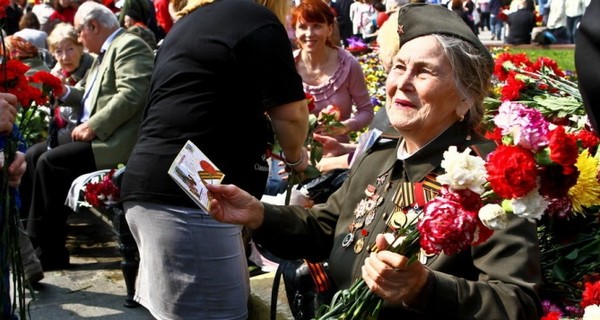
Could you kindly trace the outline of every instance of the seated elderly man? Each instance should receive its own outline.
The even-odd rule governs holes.
[[[43,153],[36,161],[28,164],[25,179],[31,179],[32,187],[30,206],[27,221],[27,230],[45,271],[69,267],[69,253],[66,248],[66,221],[70,210],[64,204],[70,185],[75,178],[85,173],[108,168],[113,168],[120,164],[126,164],[136,139],[146,95],[148,91],[153,65],[153,53],[142,39],[121,29],[117,18],[108,8],[93,1],[82,3],[75,16],[74,25],[79,35],[79,39],[90,52],[98,55],[83,83],[81,81],[74,86],[65,86],[66,93],[60,97],[61,104],[81,109],[79,123],[73,130],[71,136],[74,141],[56,147]]]

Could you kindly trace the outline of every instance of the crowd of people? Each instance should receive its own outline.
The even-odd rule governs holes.
[[[30,7],[18,0],[12,0],[5,19],[7,57],[23,61],[33,69],[50,71],[62,81],[64,91],[50,108],[50,139],[31,146],[10,165],[11,184],[20,188],[22,198],[21,215],[25,231],[20,239],[27,282],[38,283],[46,271],[70,268],[70,257],[66,246],[68,209],[64,204],[71,182],[81,174],[126,165],[120,192],[126,218],[141,255],[134,299],[158,319],[247,319],[249,294],[248,255],[241,229],[249,230],[254,243],[275,256],[288,259],[328,260],[334,288],[347,289],[359,277],[385,302],[379,319],[418,318],[476,318],[539,319],[542,307],[536,292],[542,281],[535,224],[523,218],[512,218],[507,228],[496,232],[484,243],[458,255],[420,256],[418,263],[409,263],[409,257],[388,251],[383,234],[394,228],[394,221],[424,205],[415,199],[430,199],[440,190],[432,185],[423,190],[422,180],[441,173],[442,154],[450,146],[478,149],[482,158],[496,147],[476,131],[484,112],[482,103],[490,88],[494,60],[476,34],[488,27],[497,39],[504,39],[505,22],[510,27],[506,43],[531,43],[531,34],[515,32],[532,27],[532,6],[549,10],[546,28],[554,30],[564,15],[567,41],[582,42],[592,55],[577,52],[581,63],[599,51],[587,34],[581,41],[574,31],[588,3],[582,0],[579,12],[567,8],[576,1],[553,0],[549,3],[514,0],[514,12],[503,11],[503,1],[468,0],[439,3],[424,1],[303,0],[292,6],[290,1],[208,0],[167,1],[133,0],[110,2],[59,0]],[[349,167],[349,176],[338,191],[321,204],[276,205],[259,201],[265,193],[284,191],[269,184],[282,182],[280,171],[301,173],[309,166],[310,152],[305,146],[310,111],[316,116],[332,104],[339,108],[341,126],[314,134],[326,149],[321,171]],[[188,140],[194,142],[225,175],[222,185],[207,185],[213,196],[209,213],[199,209],[167,174],[170,164]],[[375,114],[365,77],[356,57],[347,50],[351,37],[379,43],[381,61],[387,73],[385,106]],[[0,132],[5,135],[13,129],[18,104],[13,95],[0,92]],[[351,143],[349,134],[367,130],[379,132],[367,146]],[[281,147],[280,162],[268,159],[275,141]],[[589,105],[595,96],[584,95],[594,125],[597,121]],[[308,111],[306,93],[312,97],[315,108]]]

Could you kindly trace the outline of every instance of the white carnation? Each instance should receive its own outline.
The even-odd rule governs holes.
[[[487,204],[481,208],[478,215],[482,223],[488,228],[494,230],[498,230],[505,229],[508,223],[508,217],[505,210],[501,206],[497,204]]]
[[[450,146],[443,156],[444,158],[441,163],[442,168],[444,168],[446,173],[437,177],[437,181],[444,185],[448,185],[451,190],[469,189],[479,195],[485,191],[483,186],[486,180],[487,173],[485,169],[485,161],[481,158],[470,154],[471,149],[467,148],[461,153],[458,151],[456,146]]]
[[[524,197],[512,199],[511,202],[513,213],[520,217],[524,218],[535,219],[540,220],[544,212],[547,208],[550,203],[541,196],[536,188],[525,196]]]
[[[584,314],[582,320],[600,320],[600,305],[589,305],[591,306],[587,306],[584,310]]]

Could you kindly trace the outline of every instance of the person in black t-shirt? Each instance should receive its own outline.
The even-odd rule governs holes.
[[[249,285],[246,256],[242,245],[241,226],[218,223],[198,207],[170,177],[167,171],[181,148],[190,140],[224,173],[224,183],[234,183],[259,199],[263,195],[268,174],[267,150],[274,131],[289,168],[300,172],[306,169],[308,157],[303,145],[308,129],[308,111],[301,79],[295,68],[290,42],[283,24],[288,1],[275,1],[272,6],[285,4],[286,8],[273,8],[248,0],[224,0],[212,2],[190,0],[158,50],[139,137],[127,165],[122,184],[121,195],[129,225],[140,251],[140,265],[135,298],[157,318],[182,319],[246,319]]]

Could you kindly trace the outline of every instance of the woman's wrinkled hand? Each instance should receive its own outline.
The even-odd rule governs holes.
[[[256,229],[262,225],[264,213],[264,206],[260,201],[245,191],[234,185],[220,184],[208,184],[205,186],[209,189],[210,203],[209,212],[214,219],[224,223],[237,224],[245,226],[251,229]]]
[[[379,252],[370,254],[362,268],[362,276],[365,282],[371,291],[386,301],[394,305],[404,305],[413,303],[418,294],[422,291],[426,283],[429,271],[418,261],[408,264],[410,258],[387,250],[387,242],[382,234],[378,234],[376,241]]]
[[[326,135],[316,134],[316,133],[312,135],[316,141],[320,142],[323,147],[323,157],[333,157],[343,155],[348,153],[348,150],[345,145],[334,138]]]

